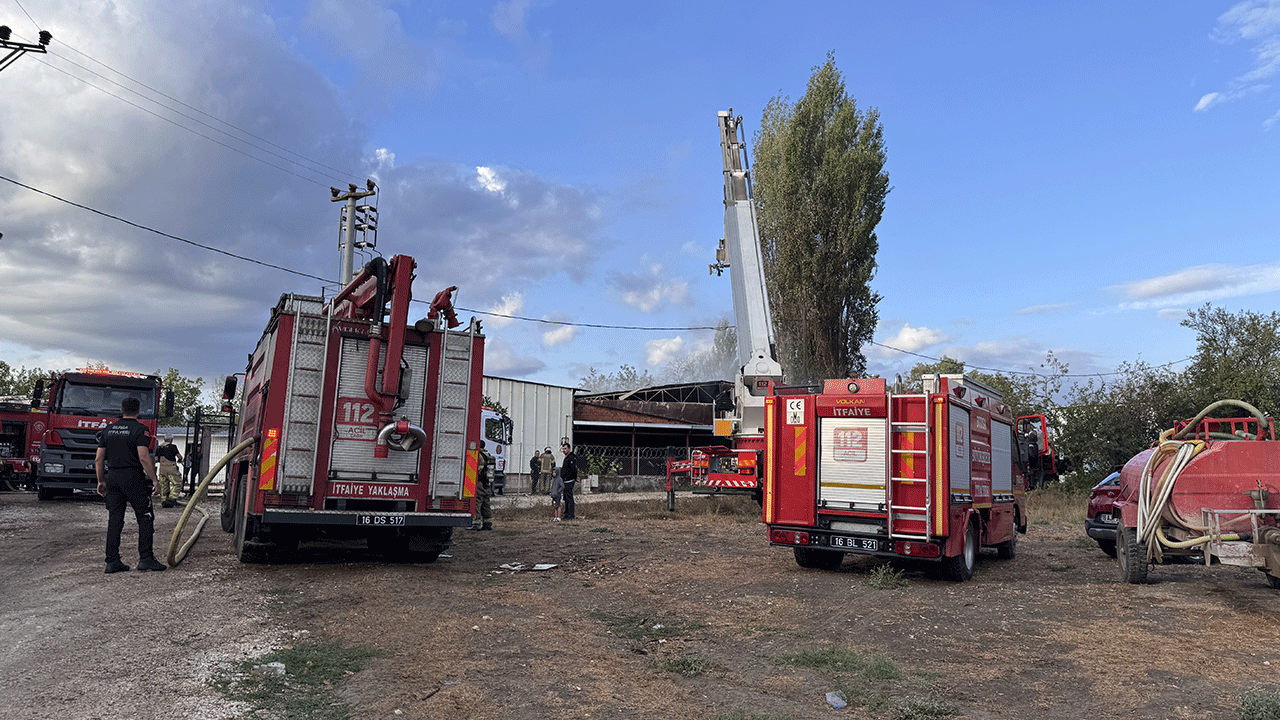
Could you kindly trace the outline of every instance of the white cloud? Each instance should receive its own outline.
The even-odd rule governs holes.
[[[548,36],[534,37],[529,28],[531,0],[508,0],[495,4],[490,17],[494,30],[502,37],[510,41],[521,53],[526,63],[531,67],[539,71],[545,68],[550,57]]]
[[[1056,304],[1050,304],[1029,306],[1015,311],[1019,315],[1027,315],[1051,313],[1065,308],[1072,307],[1076,303],[1060,303]]]
[[[1157,311],[1157,316],[1162,319],[1169,320],[1175,320],[1180,321],[1188,316],[1188,311],[1184,308],[1164,308]]]
[[[613,275],[609,278],[609,282],[619,294],[624,303],[643,312],[649,312],[662,306],[673,305],[687,305],[691,300],[688,282],[678,277],[673,277],[659,264],[653,264],[647,271]]]
[[[501,194],[506,187],[506,183],[501,179],[493,168],[481,166],[476,167],[477,176],[477,180],[484,189],[494,193]]]
[[[1280,262],[1246,266],[1236,266],[1224,264],[1211,264],[1190,267],[1171,274],[1132,282],[1115,288],[1130,301],[1121,305],[1122,309],[1144,309],[1165,308],[1172,304],[1190,306],[1230,297],[1259,294],[1280,290]]]
[[[645,343],[646,353],[646,360],[649,366],[657,367],[673,357],[678,355],[685,344],[682,338],[678,337],[651,340]]]
[[[488,337],[486,341],[484,355],[484,366],[485,374],[511,378],[517,378],[527,376],[543,370],[546,366],[541,360],[516,354],[510,344],[499,338]]]
[[[495,328],[501,328],[510,325],[514,320],[508,317],[499,317],[503,315],[518,315],[522,309],[524,300],[522,293],[516,292],[502,297],[500,302],[489,306],[488,311],[497,314],[493,316],[489,316],[487,322]]]
[[[1202,111],[1207,109],[1215,104],[1221,96],[1219,92],[1212,92],[1204,95],[1195,106],[1194,110],[1198,111]]]
[[[551,347],[567,343],[573,340],[576,335],[576,327],[572,326],[560,326],[542,333],[542,341],[544,346]]]
[[[1219,17],[1212,36],[1215,40],[1228,44],[1243,41],[1250,43],[1254,62],[1248,70],[1227,81],[1224,90],[1205,94],[1195,106],[1195,111],[1203,111],[1222,103],[1236,100],[1247,95],[1259,92],[1267,88],[1272,77],[1280,73],[1280,3],[1275,0],[1248,0],[1235,5]],[[1267,125],[1273,124],[1274,120],[1268,120]]]
[[[917,352],[923,349],[947,341],[947,335],[941,330],[923,327],[915,328],[905,323],[894,336],[886,338],[880,341],[883,345],[888,345],[899,350],[911,352]]]

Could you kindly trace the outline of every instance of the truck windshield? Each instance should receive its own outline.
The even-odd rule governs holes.
[[[54,413],[100,417],[120,417],[121,401],[127,397],[135,397],[139,399],[141,409],[139,418],[152,419],[156,417],[156,387],[138,387],[91,384],[67,381],[62,386],[58,397],[52,410]]]

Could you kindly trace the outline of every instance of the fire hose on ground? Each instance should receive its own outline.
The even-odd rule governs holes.
[[[1175,433],[1172,428],[1161,433],[1159,446],[1148,460],[1139,483],[1137,535],[1140,542],[1146,543],[1148,562],[1158,561],[1163,557],[1162,548],[1185,549],[1216,541],[1243,539],[1239,533],[1208,534],[1209,528],[1184,518],[1169,501],[1179,475],[1206,446],[1203,440],[1182,440],[1213,410],[1226,405],[1234,405],[1244,409],[1265,425],[1265,416],[1248,402],[1228,399],[1215,402],[1206,407],[1185,427]],[[1164,535],[1163,523],[1202,536],[1183,541],[1174,541]],[[1221,433],[1209,433],[1210,438],[1224,440],[1248,440],[1254,437]],[[1170,460],[1163,472],[1152,482],[1153,471],[1166,460]]]
[[[245,440],[231,450],[209,470],[189,500],[173,532],[167,555],[167,563],[171,568],[181,562],[199,537],[210,516],[204,508],[198,506],[212,480],[236,455],[257,442],[257,437]],[[199,510],[202,517],[189,539],[179,547],[180,534],[194,510]]]

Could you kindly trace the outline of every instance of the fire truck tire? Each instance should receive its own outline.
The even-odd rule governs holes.
[[[238,491],[239,486],[245,482],[246,478],[243,475],[235,481],[232,486],[225,489],[222,496],[220,514],[220,524],[223,531],[229,533],[235,532],[236,526],[236,522],[233,505],[233,498]]]
[[[1018,533],[1015,531],[1009,540],[996,545],[997,557],[1001,559],[1010,560],[1016,558],[1016,553],[1018,538]]]
[[[41,485],[37,487],[37,496],[39,501],[51,501],[57,494],[55,490]]]
[[[1268,583],[1271,588],[1280,589],[1280,578],[1274,575],[1268,574],[1266,576]]]
[[[843,562],[844,554],[836,551],[821,550],[799,547],[795,547],[794,552],[795,560],[800,567],[809,569],[832,570],[838,569]]]
[[[942,562],[944,575],[949,579],[956,582],[966,582],[972,578],[978,550],[977,532],[973,523],[967,525],[960,555],[944,558]]]
[[[1120,581],[1131,584],[1141,584],[1147,581],[1148,568],[1146,544],[1138,541],[1136,528],[1120,525],[1117,529],[1117,557]]]

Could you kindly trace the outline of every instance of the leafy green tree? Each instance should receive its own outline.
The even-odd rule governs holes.
[[[1235,399],[1249,402],[1265,413],[1280,412],[1280,313],[1274,311],[1267,315],[1246,310],[1235,314],[1206,304],[1188,314],[1181,324],[1197,331],[1197,352],[1192,363],[1184,372],[1188,387],[1195,388],[1197,398],[1202,407],[1221,399]]]
[[[861,348],[871,339],[877,322],[879,295],[869,288],[876,269],[877,228],[890,190],[882,128],[877,109],[859,111],[830,52],[824,65],[814,68],[805,93],[794,105],[782,95],[771,99],[764,111],[761,126],[755,137],[754,189],[762,251],[781,362],[789,382],[798,384],[865,373],[866,360]]]
[[[162,378],[162,392],[172,391],[174,396],[174,408],[172,416],[159,418],[163,425],[182,425],[194,419],[196,407],[203,407],[203,413],[209,413],[216,409],[200,402],[204,389],[204,381],[202,377],[197,377],[193,380],[182,376],[175,368],[169,368],[166,373],[158,370],[152,373]],[[161,413],[164,409],[162,400]]]
[[[902,378],[905,392],[923,392],[922,376],[929,374],[965,374],[965,362],[944,355],[942,359],[933,363],[918,363]]]
[[[579,388],[588,393],[608,392],[638,389],[655,385],[655,379],[646,371],[639,371],[633,366],[623,364],[616,373],[600,375],[594,367],[589,367],[589,374],[581,379]]]
[[[19,396],[30,398],[37,380],[47,378],[49,373],[39,368],[28,369],[24,367],[15,370],[10,364],[4,361],[0,361],[0,395],[7,396]]]

